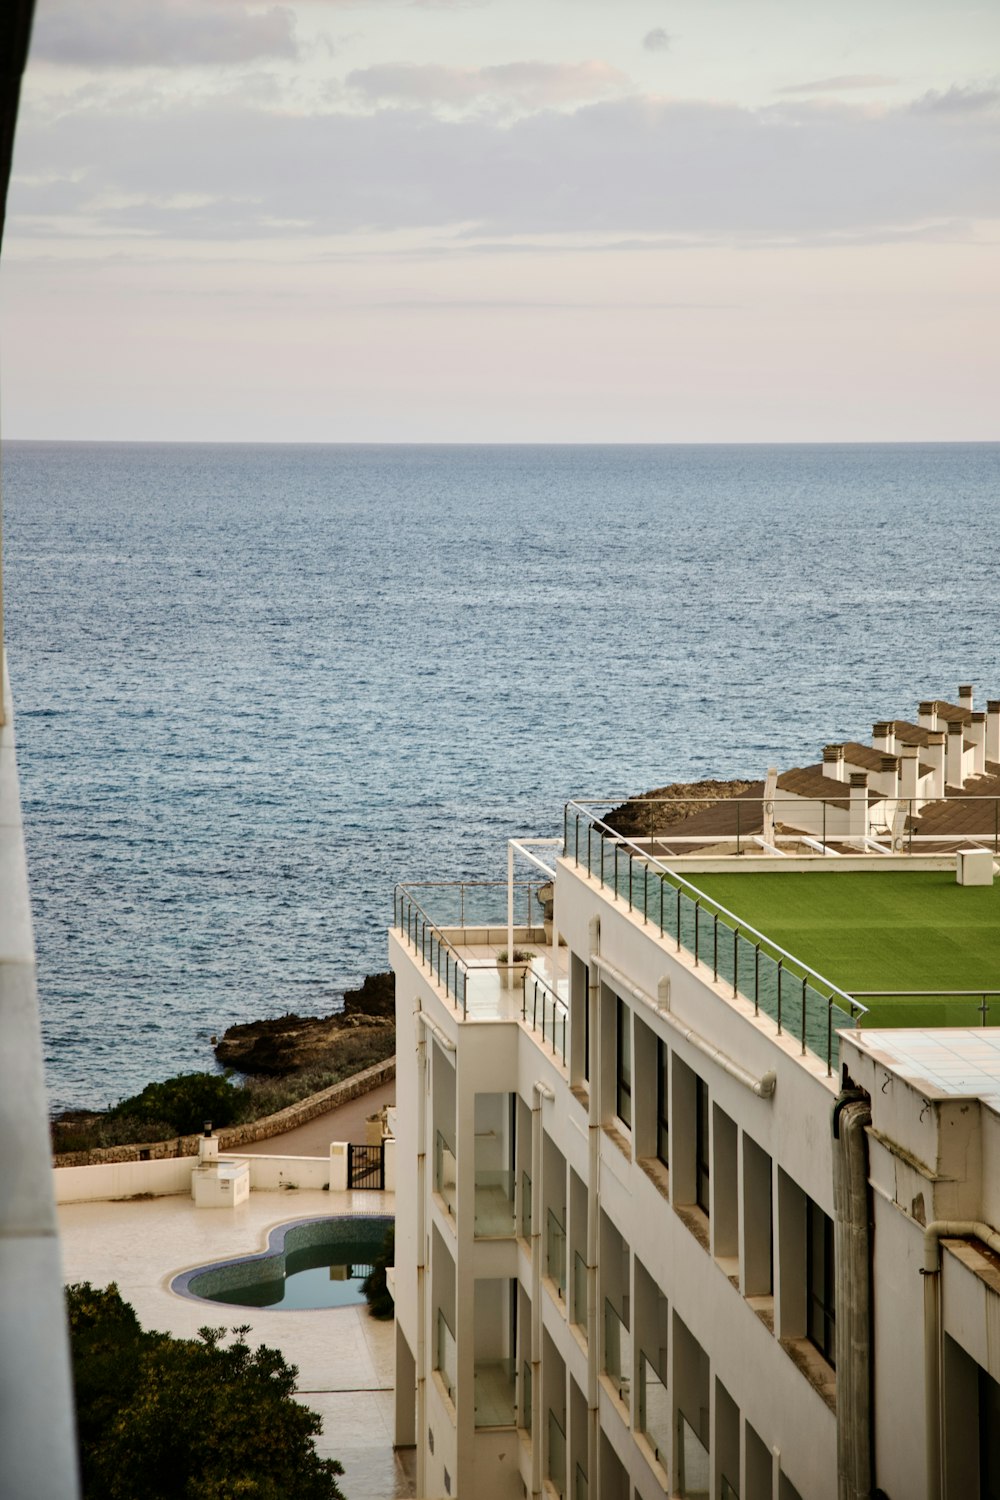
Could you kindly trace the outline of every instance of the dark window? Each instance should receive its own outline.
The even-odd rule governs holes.
[[[696,1075],[696,1202],[706,1215],[710,1214],[710,1165],[709,1108],[709,1091],[704,1081]]]
[[[1000,1385],[990,1377],[986,1370],[979,1368],[979,1378],[980,1500],[1000,1500]]]
[[[632,1080],[630,1011],[628,1007],[621,999],[617,997],[617,1088],[616,1111],[618,1116],[626,1126],[632,1127]]]
[[[806,1225],[807,1245],[807,1337],[820,1351],[831,1365],[835,1365],[835,1282],[834,1223],[811,1199],[807,1199]]]
[[[657,1157],[664,1165],[669,1166],[669,1080],[668,1076],[669,1056],[668,1048],[662,1039],[657,1039]]]

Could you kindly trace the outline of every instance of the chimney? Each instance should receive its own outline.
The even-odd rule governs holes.
[[[872,734],[872,743],[874,748],[892,755],[896,750],[894,726],[893,721],[881,721],[873,725]]]
[[[877,774],[874,789],[888,798],[895,799],[899,794],[899,774],[900,762],[896,755],[882,754],[880,770]]]
[[[219,1147],[218,1138],[213,1135],[212,1123],[206,1120],[203,1135],[199,1140],[199,1164],[218,1163]]]
[[[960,685],[958,689],[958,698],[960,706],[970,712],[973,711],[974,690],[973,685]]]
[[[964,785],[963,763],[965,726],[959,722],[952,721],[948,723],[947,736],[946,761],[946,784],[960,790]]]
[[[823,775],[842,782],[845,778],[844,767],[844,748],[842,744],[831,744],[823,747]]]
[[[987,701],[986,760],[996,763],[1000,761],[1000,698]]]
[[[912,805],[908,810],[913,816],[919,811],[918,790],[919,766],[919,751],[917,746],[902,746],[899,755],[900,772],[899,781],[899,796]]]
[[[937,700],[924,700],[918,706],[918,722],[921,726],[935,731],[938,727],[937,714]]]
[[[927,762],[932,768],[933,773],[928,795],[933,798],[942,798],[945,794],[946,735],[943,731],[933,731],[923,752]]]
[[[869,834],[868,813],[868,772],[852,771],[849,777],[850,788],[849,813],[849,837],[865,837]]]
[[[987,716],[985,712],[975,711],[968,726],[968,737],[974,746],[972,775],[980,775],[985,772],[986,748],[986,736]]]

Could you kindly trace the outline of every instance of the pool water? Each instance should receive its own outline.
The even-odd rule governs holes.
[[[344,1217],[285,1224],[270,1233],[267,1253],[199,1268],[177,1277],[171,1285],[175,1292],[215,1303],[258,1308],[297,1310],[350,1306],[365,1302],[362,1283],[385,1246],[386,1233],[394,1221],[390,1218]]]

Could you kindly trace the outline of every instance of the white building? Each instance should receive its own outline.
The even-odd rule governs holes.
[[[892,1001],[855,999],[742,920],[737,890],[726,909],[700,894],[698,877],[776,872],[797,878],[915,878],[943,918],[919,939],[935,959],[946,957],[955,899],[988,911],[992,891],[956,892],[955,879],[993,881],[1000,785],[1000,701],[978,715],[965,688],[958,704],[921,704],[919,723],[881,722],[870,746],[828,746],[821,765],[770,777],[744,796],[663,824],[664,808],[651,804],[648,831],[627,837],[608,826],[606,809],[570,804],[554,868],[554,927],[527,886],[400,887],[389,948],[398,983],[397,1443],[416,1444],[420,1496],[712,1497],[716,1500],[822,1500],[833,1496],[1000,1498],[1000,1032],[982,1025],[1000,1015],[1000,965],[978,976],[973,997],[926,983],[916,1004],[978,1026],[887,1030]],[[847,950],[900,937],[862,916],[835,934]],[[532,955],[507,968],[511,947]]]

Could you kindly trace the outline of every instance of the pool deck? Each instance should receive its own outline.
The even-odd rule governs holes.
[[[291,1311],[229,1307],[183,1297],[169,1291],[170,1280],[179,1272],[212,1261],[263,1251],[271,1228],[291,1220],[339,1214],[393,1214],[395,1197],[389,1192],[258,1191],[236,1209],[197,1209],[189,1196],[174,1196],[138,1201],[72,1203],[58,1209],[65,1282],[89,1281],[99,1287],[114,1281],[145,1327],[191,1338],[202,1325],[249,1323],[249,1343],[276,1346],[299,1371],[299,1398],[323,1418],[323,1433],[316,1443],[319,1454],[338,1458],[346,1469],[341,1485],[348,1500],[407,1500],[414,1495],[412,1454],[393,1451],[394,1324],[371,1319],[365,1307]]]

